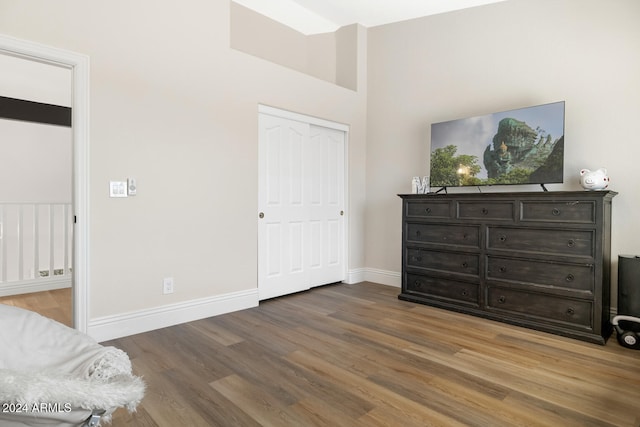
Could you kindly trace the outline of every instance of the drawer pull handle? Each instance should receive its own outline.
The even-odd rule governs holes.
[[[568,282],[572,282],[575,278],[573,274],[568,274],[566,277],[566,281]]]
[[[569,307],[566,312],[567,315],[572,316],[575,314],[575,310],[573,308]]]
[[[466,297],[468,294],[468,292],[465,288],[463,291],[462,289],[461,295]]]
[[[416,236],[419,237],[421,237],[421,231],[419,230],[416,231]]]
[[[502,273],[506,273],[507,269],[506,267],[502,266],[499,269],[499,271]]]
[[[468,267],[468,263],[466,261],[462,263],[462,267],[466,268]]]
[[[417,280],[414,282],[414,286],[419,289],[422,288],[422,282],[421,282]]]
[[[425,208],[425,213],[427,214],[431,214],[432,211],[430,207],[426,207],[428,208]]]
[[[567,242],[567,246],[571,248],[575,246],[575,240],[571,239]]]
[[[498,299],[498,301],[499,303],[504,304],[506,301],[506,297],[504,296],[500,296]]]
[[[422,260],[422,257],[420,256],[416,257],[415,256],[415,260],[419,262],[423,261]]]
[[[507,240],[507,236],[505,235],[500,235],[499,238],[500,242],[505,242]]]
[[[489,212],[487,208],[482,208],[482,213],[483,215],[487,215]]]
[[[552,209],[552,215],[555,216],[559,216],[561,213],[560,209],[556,208]]]

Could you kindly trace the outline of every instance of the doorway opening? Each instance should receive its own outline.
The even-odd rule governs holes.
[[[0,54],[35,62],[49,64],[68,69],[71,73],[72,162],[72,224],[73,230],[72,273],[73,327],[86,333],[89,315],[88,306],[89,273],[88,269],[89,251],[88,160],[89,138],[89,58],[84,55],[11,37],[0,35]]]
[[[30,100],[0,96],[0,180],[4,185],[0,186],[0,303],[12,305],[31,310],[69,326],[73,325],[72,312],[73,230],[72,217],[72,149],[71,106],[70,71],[3,55],[0,59],[0,64],[6,72],[6,80],[0,87],[0,92]],[[60,89],[38,95],[22,88],[20,77],[30,74],[25,69],[33,73],[38,83]],[[40,99],[65,105],[48,104],[30,99]],[[48,95],[56,95],[50,101]],[[12,86],[8,90],[4,84]]]

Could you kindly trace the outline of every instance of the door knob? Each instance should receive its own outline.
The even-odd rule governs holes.
[[[344,215],[344,211],[342,209],[340,212],[341,217],[342,216]]]
[[[262,212],[259,213],[259,217],[260,219],[264,218],[264,213]]]

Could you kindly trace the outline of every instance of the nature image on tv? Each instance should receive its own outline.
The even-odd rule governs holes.
[[[431,124],[431,139],[430,178],[432,187],[479,186],[484,185],[563,183],[564,149],[564,101],[469,118]]]

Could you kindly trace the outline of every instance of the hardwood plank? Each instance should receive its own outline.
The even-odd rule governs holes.
[[[402,427],[435,427],[462,426],[462,424],[457,424],[448,420],[438,420],[408,417],[407,414],[393,407],[377,407],[358,420],[368,426],[375,427],[398,427],[400,422],[402,423]]]
[[[211,387],[217,390],[231,401],[238,407],[244,408],[248,415],[251,416],[257,425],[277,427],[285,425],[289,426],[298,425],[305,425],[305,420],[296,413],[284,410],[287,405],[259,387],[234,374],[211,383]]]
[[[536,399],[529,395],[516,393],[512,393],[506,397],[503,403],[509,407],[512,412],[518,414],[517,423],[513,425],[539,426],[544,427],[551,426],[574,427],[607,427],[624,425],[635,426],[639,425],[635,423],[627,424],[617,424],[601,420],[597,420],[586,415],[547,401]]]
[[[295,413],[301,418],[305,420],[305,426],[337,426],[344,425],[345,419],[349,419],[349,425],[353,427],[370,427],[370,423],[362,422],[360,418],[352,419],[351,416],[345,417],[344,413],[336,408],[329,400],[320,398],[314,396],[310,396],[289,407],[289,410]]]
[[[107,342],[129,352],[135,370],[148,382],[148,392],[136,415],[117,410],[112,425],[171,426],[177,425],[242,426],[456,426],[640,426],[640,352],[620,347],[613,337],[605,347],[396,299],[399,289],[365,282],[357,285],[333,285],[262,302],[258,307]]]
[[[166,373],[166,371],[158,372],[153,369],[149,369],[144,363],[134,363],[135,371],[144,378],[148,386],[144,399],[144,403],[143,407],[147,413],[151,414],[156,424],[160,426],[208,426],[210,425],[198,412],[194,411],[191,405],[193,401],[193,396],[182,394],[180,388],[176,388],[176,384]],[[117,416],[125,412],[121,409],[114,414],[114,424],[120,423],[120,418]]]
[[[559,375],[545,375],[544,371],[537,369],[523,369],[509,360],[491,358],[481,354],[469,352],[465,350],[456,356],[462,360],[468,361],[476,370],[482,370],[485,377],[509,387],[521,393],[525,393],[540,400],[560,406],[602,421],[610,420],[616,423],[624,424],[631,421],[624,418],[622,402],[610,401],[610,394],[599,387],[586,383],[583,379],[573,380],[569,376]],[[599,404],[604,400],[608,401],[606,407]],[[576,367],[572,372],[573,376],[580,368]],[[585,371],[582,375],[589,374]]]
[[[0,303],[17,307],[33,311],[57,321],[68,326],[72,326],[73,322],[72,315],[72,288],[64,288],[55,290],[15,295],[0,297]]]
[[[160,427],[154,420],[146,410],[145,408],[138,408],[135,412],[131,413],[125,413],[124,410],[119,410],[116,416],[116,422],[111,424],[120,427]]]
[[[197,321],[188,324],[187,326],[192,328],[203,334],[209,339],[211,339],[223,345],[227,346],[238,343],[243,341],[243,338],[212,322],[202,321]]]
[[[391,390],[343,369],[339,368],[323,359],[301,351],[296,351],[287,356],[287,359],[317,374],[328,377],[342,388],[347,389],[359,394],[377,406],[390,407],[404,414],[405,418],[425,420],[437,420],[445,425],[452,425],[456,424],[455,420],[429,408],[421,405]]]

